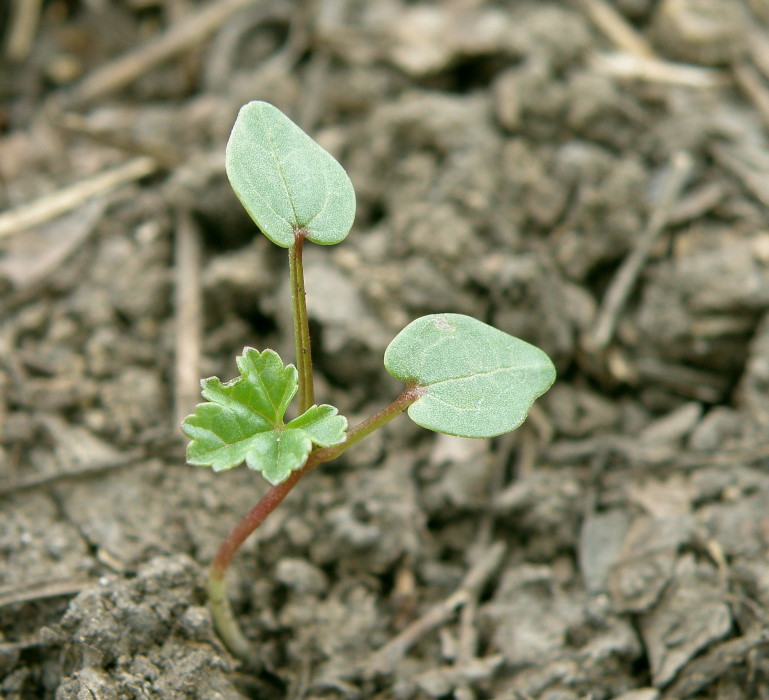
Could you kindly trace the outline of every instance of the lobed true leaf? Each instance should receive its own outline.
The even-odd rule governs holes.
[[[216,376],[201,381],[203,395],[209,402],[197,405],[195,412],[182,422],[182,431],[191,439],[186,450],[189,464],[212,467],[214,471],[228,470],[245,462],[249,468],[260,472],[273,485],[286,480],[291,472],[304,466],[313,444],[325,447],[341,443],[346,439],[347,419],[337,414],[337,408],[327,405],[314,406],[285,425],[284,418],[285,412],[298,387],[297,370],[293,365],[284,366],[279,356],[272,350],[259,351],[246,347],[237,361],[240,376],[223,384]]]

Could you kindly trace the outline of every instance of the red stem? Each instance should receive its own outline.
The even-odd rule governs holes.
[[[345,450],[397,416],[419,397],[421,388],[410,385],[392,402],[379,412],[350,429],[346,441],[338,445],[314,450],[309,456],[304,466],[300,469],[291,473],[287,480],[271,488],[252,509],[233,529],[222,543],[211,564],[211,575],[216,578],[223,578],[233,556],[247,538],[282,501],[304,475],[323,462],[332,460],[342,454]]]
[[[348,448],[401,413],[421,395],[421,387],[409,385],[393,402],[376,414],[349,430],[344,443],[325,448],[317,448],[311,452],[304,466],[290,475],[287,480],[271,488],[245,517],[240,521],[223,541],[212,562],[207,587],[209,601],[215,626],[226,645],[234,655],[248,662],[254,661],[252,646],[235,619],[225,589],[225,575],[234,555],[246,539],[283,500],[305,474],[321,463],[336,458]]]
[[[308,470],[307,464],[302,469],[292,472],[287,480],[271,488],[252,509],[247,515],[243,517],[222,542],[211,564],[211,575],[217,578],[223,578],[228,567],[235,553],[254,530],[258,528],[264,520],[283,500],[296,484]]]

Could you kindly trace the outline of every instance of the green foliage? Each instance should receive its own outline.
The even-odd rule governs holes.
[[[448,313],[422,317],[408,324],[387,347],[384,360],[386,370],[396,378],[422,387],[422,396],[408,408],[408,414],[418,425],[439,432],[466,437],[484,438],[499,435],[513,430],[523,422],[534,400],[551,386],[555,378],[555,369],[547,355],[538,348],[473,318],[464,315]]]
[[[285,425],[284,414],[298,387],[296,368],[292,365],[285,366],[273,350],[258,351],[252,348],[245,348],[242,356],[236,358],[240,377],[223,384],[216,376],[201,381],[203,397],[209,402],[197,406],[195,412],[183,421],[182,430],[191,441],[187,449],[187,461],[192,465],[210,466],[216,471],[228,470],[245,461],[248,467],[260,472],[273,485],[284,482],[292,471],[303,467],[313,444],[326,447],[344,442],[348,421],[337,413],[337,409],[329,405],[313,406],[300,416]]]
[[[426,316],[407,325],[388,346],[384,360],[389,373],[408,384],[400,396],[379,412],[347,432],[347,420],[331,405],[314,405],[286,424],[283,417],[297,391],[302,409],[312,402],[313,386],[310,335],[306,309],[300,236],[323,245],[337,244],[347,236],[355,215],[355,196],[351,182],[337,161],[275,107],[265,102],[250,102],[241,109],[226,148],[226,170],[234,191],[262,232],[277,245],[288,248],[297,367],[285,365],[275,351],[246,348],[237,361],[240,376],[223,384],[216,376],[201,381],[204,402],[182,421],[182,430],[188,438],[187,462],[223,471],[245,462],[275,486],[227,536],[212,563],[207,589],[215,624],[228,648],[241,659],[252,661],[251,646],[235,621],[224,587],[225,573],[235,551],[299,480],[288,480],[293,471],[298,478],[321,462],[332,459],[407,409],[410,417],[424,428],[464,437],[489,438],[516,429],[525,418],[534,400],[548,389],[555,379],[555,368],[545,352],[468,316],[450,313]],[[313,445],[331,449],[312,453]]]
[[[344,169],[336,160],[279,110],[267,102],[253,101],[241,108],[228,143],[226,153],[226,170],[233,189],[248,213],[267,237],[279,246],[290,247],[298,230],[305,229],[309,240],[319,244],[329,245],[339,243],[347,236],[354,219],[356,202],[353,187]]]

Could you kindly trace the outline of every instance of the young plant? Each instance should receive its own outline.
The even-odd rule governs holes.
[[[233,190],[261,231],[277,245],[288,249],[297,365],[285,365],[276,352],[247,347],[236,361],[240,376],[223,384],[216,376],[201,381],[204,402],[181,425],[188,439],[187,462],[224,472],[243,463],[264,476],[273,487],[224,539],[212,563],[207,588],[215,626],[232,654],[247,661],[253,652],[234,617],[225,591],[225,575],[234,553],[307,472],[324,462],[337,458],[353,445],[406,410],[414,423],[434,431],[471,438],[488,438],[511,431],[523,422],[534,400],[552,386],[556,370],[547,355],[538,348],[466,315],[447,313],[424,316],[408,324],[387,347],[383,363],[390,374],[406,384],[400,395],[379,412],[351,429],[333,405],[315,405],[310,340],[301,256],[305,240],[324,245],[338,244],[348,235],[355,214],[355,194],[350,180],[339,163],[274,106],[257,100],[241,108],[227,146],[226,168]],[[286,423],[284,412],[297,394],[299,415]]]

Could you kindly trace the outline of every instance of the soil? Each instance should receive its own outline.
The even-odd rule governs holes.
[[[21,2],[2,7],[3,48],[0,88],[0,696],[9,699],[234,699],[759,700],[769,698],[769,172],[769,5],[763,0],[506,0],[307,0],[52,0]],[[285,253],[260,236],[229,189],[223,166],[224,146],[239,106],[252,99],[270,100],[296,120],[346,166],[358,194],[357,220],[347,241],[333,249],[310,246],[305,255],[318,396],[356,422],[387,404],[401,389],[382,369],[382,351],[400,328],[418,315],[446,311],[470,314],[546,349],[560,376],[518,432],[483,442],[431,434],[400,418],[337,461],[310,473],[236,556],[228,580],[235,613],[254,644],[256,661],[247,667],[230,657],[213,631],[202,584],[219,541],[268,487],[246,467],[219,474],[186,465],[179,421],[199,401],[198,378],[235,376],[234,358],[247,345],[293,355]]]

